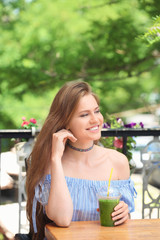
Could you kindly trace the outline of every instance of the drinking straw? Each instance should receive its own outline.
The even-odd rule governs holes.
[[[112,175],[113,169],[112,167],[109,179],[108,187],[107,196],[109,196],[109,192],[111,179]]]

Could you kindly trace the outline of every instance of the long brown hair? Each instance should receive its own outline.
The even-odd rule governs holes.
[[[52,141],[52,137],[53,133],[65,128],[68,124],[71,118],[74,113],[78,103],[81,97],[87,94],[92,94],[95,98],[99,105],[99,101],[96,95],[92,92],[91,88],[88,83],[81,81],[72,81],[66,83],[59,91],[55,97],[50,108],[49,113],[39,134],[36,141],[35,145],[31,154],[31,161],[28,168],[27,175],[26,185],[27,199],[27,216],[29,220],[30,224],[30,230],[32,235],[32,239],[36,239],[40,240],[44,238],[44,226],[49,220],[44,214],[41,204],[38,201],[36,215],[37,233],[35,234],[33,230],[32,215],[32,210],[35,187],[45,176],[45,173],[50,161],[51,155]]]

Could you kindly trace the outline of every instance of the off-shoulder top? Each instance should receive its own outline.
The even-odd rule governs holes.
[[[89,180],[69,177],[66,176],[65,179],[72,199],[73,205],[73,214],[72,221],[86,221],[99,220],[99,213],[97,212],[98,204],[97,198],[97,194],[102,186],[108,185],[108,181]],[[40,182],[35,188],[35,195],[33,201],[32,217],[34,230],[35,234],[37,232],[36,219],[36,211],[37,201],[39,201],[43,206],[47,205],[50,191],[51,181],[51,175],[46,175],[45,180]],[[128,204],[129,212],[133,212],[135,209],[134,202],[134,198],[137,194],[133,182],[130,177],[128,180],[111,180],[111,187],[117,187],[121,194],[121,200]],[[45,208],[44,213],[45,215]]]

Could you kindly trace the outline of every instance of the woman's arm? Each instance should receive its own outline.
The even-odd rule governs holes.
[[[68,138],[72,141],[76,141],[76,139],[69,131],[65,130],[61,130],[53,135],[52,141],[52,145],[51,166],[51,187],[48,202],[48,204],[45,209],[46,211],[47,216],[59,226],[67,227],[70,223],[72,218],[73,212],[73,206],[72,201],[66,182],[64,174],[61,160],[62,160],[63,153],[65,148],[65,144]]]

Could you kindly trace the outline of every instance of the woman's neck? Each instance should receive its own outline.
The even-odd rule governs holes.
[[[85,147],[83,144],[83,147],[77,147],[72,144],[73,143],[68,142],[67,145],[69,148],[75,151],[82,152],[87,152],[92,150],[94,146],[94,143],[91,144],[93,145],[91,145],[88,147],[87,148],[85,144]]]

